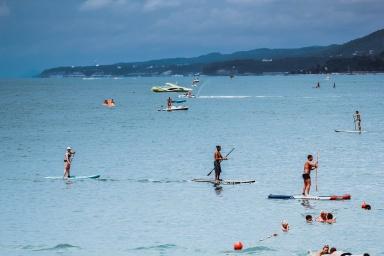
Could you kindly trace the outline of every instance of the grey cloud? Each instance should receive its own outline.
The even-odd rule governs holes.
[[[45,0],[22,1],[0,1],[0,17],[2,12],[7,15],[0,18],[0,72],[8,73],[9,63],[26,63],[21,67],[15,64],[14,68],[34,70],[57,65],[89,65],[96,59],[101,63],[143,60],[156,58],[199,55],[214,51],[227,52],[265,47],[274,48],[288,48],[312,45],[324,45],[334,43],[341,43],[384,27],[382,0],[331,0],[315,1],[293,0],[197,0],[193,1],[181,0],[76,0],[57,1]]]

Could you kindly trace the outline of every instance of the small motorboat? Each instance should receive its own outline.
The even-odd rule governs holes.
[[[151,88],[152,91],[157,93],[164,92],[188,92],[193,91],[191,90],[193,89],[184,87],[174,84],[170,83],[166,83],[165,86],[155,86]]]

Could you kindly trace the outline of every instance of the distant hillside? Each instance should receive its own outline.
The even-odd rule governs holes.
[[[310,72],[317,70],[328,71],[326,65],[338,63],[352,63],[349,66],[349,71],[361,71],[353,69],[356,67],[369,71],[381,71],[381,69],[375,70],[381,65],[382,55],[384,51],[384,28],[368,35],[340,45],[335,44],[327,46],[315,46],[292,49],[271,49],[265,48],[236,52],[229,54],[212,53],[191,58],[174,58],[154,60],[142,62],[122,63],[106,65],[71,67],[58,67],[45,70],[39,75],[42,77],[49,77],[58,76],[67,77],[80,76],[94,77],[103,76],[136,76],[167,75],[180,74],[185,75],[192,74],[197,72],[210,75],[225,75],[234,73],[241,74],[258,74],[266,72],[289,72],[293,73]],[[374,56],[377,64],[370,63],[367,68],[360,66],[368,63]],[[356,64],[357,57],[360,57],[359,65]],[[369,61],[361,62],[364,58]],[[338,61],[334,59],[343,59],[343,61]]]

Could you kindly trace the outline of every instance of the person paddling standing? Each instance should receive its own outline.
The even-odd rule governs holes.
[[[318,163],[315,161],[313,161],[313,157],[312,155],[308,155],[307,158],[307,160],[304,165],[304,172],[302,176],[304,181],[304,185],[302,194],[305,196],[308,196],[310,191],[311,184],[310,171],[318,167]]]
[[[75,152],[72,151],[71,147],[67,147],[66,154],[65,152],[64,159],[64,178],[70,178],[70,172],[71,164],[73,157],[75,153]]]
[[[226,160],[227,160],[227,158],[222,156],[221,153],[221,147],[222,146],[218,145],[216,146],[216,150],[214,154],[214,163],[215,177],[215,181],[220,181],[221,167],[221,161]]]
[[[353,116],[355,125],[355,130],[361,131],[362,130],[361,125],[361,113],[360,115],[359,111],[356,111]]]
[[[170,96],[167,100],[167,106],[168,110],[171,110],[172,108],[172,100]]]

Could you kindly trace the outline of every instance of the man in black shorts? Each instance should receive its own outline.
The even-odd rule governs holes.
[[[224,157],[221,154],[221,147],[222,146],[218,145],[216,146],[216,150],[214,154],[214,162],[215,178],[215,182],[220,181],[221,167],[221,161],[226,160],[228,159]]]
[[[307,160],[304,165],[304,172],[302,175],[304,182],[303,192],[302,193],[304,196],[308,196],[309,194],[310,189],[311,185],[311,181],[310,174],[311,170],[312,170],[318,167],[318,163],[315,161],[313,161],[313,157],[312,155],[308,155],[307,158]]]

